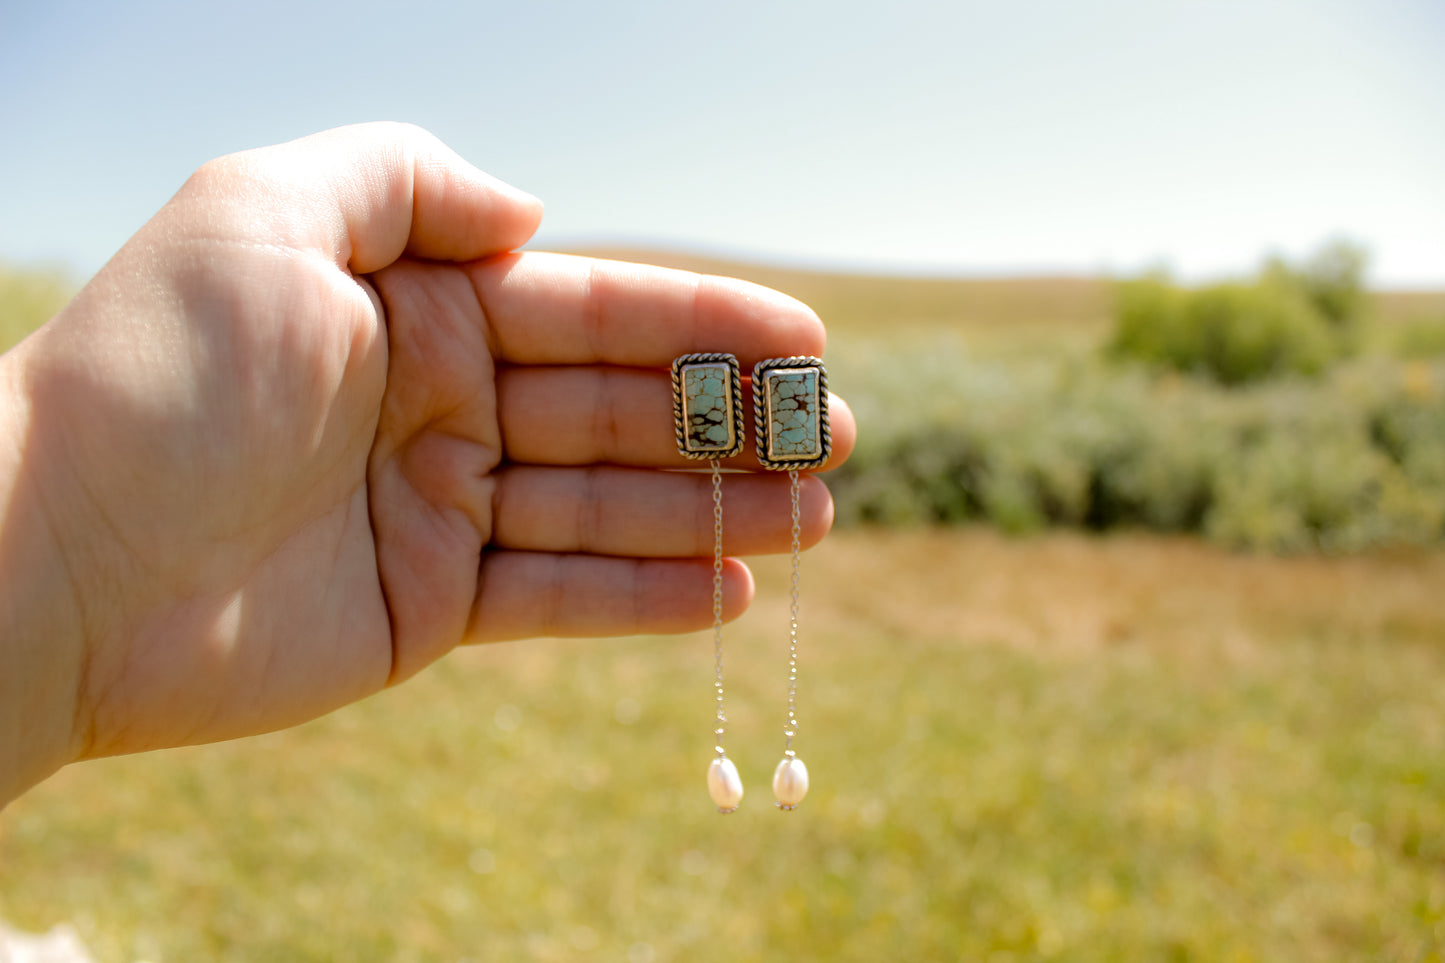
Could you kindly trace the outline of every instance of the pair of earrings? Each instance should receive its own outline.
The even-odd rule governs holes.
[[[764,469],[789,472],[791,499],[791,591],[785,751],[772,780],[778,807],[789,811],[799,804],[808,790],[808,772],[791,745],[797,731],[796,704],[800,552],[800,471],[824,465],[832,449],[828,423],[826,371],[819,357],[797,356],[764,360],[754,367],[752,379],[758,461]],[[736,811],[744,792],[736,766],[726,755],[722,744],[727,722],[723,705],[722,618],[723,526],[720,459],[741,453],[744,443],[741,373],[737,357],[722,353],[700,353],[681,356],[671,364],[677,449],[687,458],[710,461],[714,527],[713,594],[715,677],[715,755],[706,777],[710,794],[721,813]]]

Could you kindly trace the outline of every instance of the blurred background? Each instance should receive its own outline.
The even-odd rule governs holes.
[[[1431,1],[796,3],[281,4],[0,3],[0,336],[7,347],[54,312],[206,159],[347,123],[388,118],[425,125],[476,165],[544,198],[548,211],[534,246],[745,276],[808,301],[830,326],[829,381],[856,408],[858,452],[832,475],[839,529],[803,562],[800,744],[814,787],[798,812],[778,813],[767,796],[786,704],[787,560],[758,559],[759,600],[727,636],[734,752],[750,794],[736,816],[717,817],[703,787],[711,743],[711,639],[548,640],[458,652],[409,684],[300,729],[237,743],[72,766],[0,814],[0,918],[32,933],[70,925],[96,960],[391,960],[1442,960],[1445,935],[1445,130],[1445,7]]]

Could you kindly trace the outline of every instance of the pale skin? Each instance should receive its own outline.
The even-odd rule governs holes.
[[[732,351],[746,369],[764,357],[824,354],[825,328],[805,305],[753,284],[650,267],[515,251],[538,228],[542,206],[533,198],[482,174],[422,130],[391,124],[354,126],[206,164],[57,317],[0,360],[0,805],[72,761],[233,738],[296,725],[408,678],[458,645],[534,637],[690,632],[712,623],[712,519],[709,480],[675,452],[667,364],[684,352]],[[787,475],[757,472],[725,479],[726,553],[739,556],[788,550]],[[818,479],[803,479],[803,545],[820,541],[831,523],[831,499]],[[753,595],[747,567],[730,558],[724,570],[725,617],[737,617]],[[850,451],[856,429],[846,405],[832,398],[833,465]],[[746,452],[727,466],[758,468]]]

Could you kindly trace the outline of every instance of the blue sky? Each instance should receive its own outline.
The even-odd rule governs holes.
[[[135,2],[120,4],[0,1],[0,261],[63,264],[82,277],[92,272],[207,158],[353,121],[403,118],[430,128],[477,165],[544,198],[548,209],[537,247],[601,243],[660,244],[790,263],[926,273],[1130,272],[1162,263],[1193,279],[1246,270],[1269,250],[1298,256],[1332,235],[1347,234],[1372,248],[1377,284],[1445,286],[1445,4],[1435,0],[1160,0],[997,3],[833,0],[470,3],[378,4]]]

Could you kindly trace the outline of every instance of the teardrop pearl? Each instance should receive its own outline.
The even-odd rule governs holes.
[[[738,772],[733,762],[724,756],[719,756],[712,761],[708,771],[708,790],[720,813],[730,813],[736,810],[744,794],[743,786]]]
[[[807,793],[809,786],[808,772],[802,760],[792,756],[787,756],[778,765],[773,776],[773,788],[779,808],[786,810],[792,810],[800,803]]]

